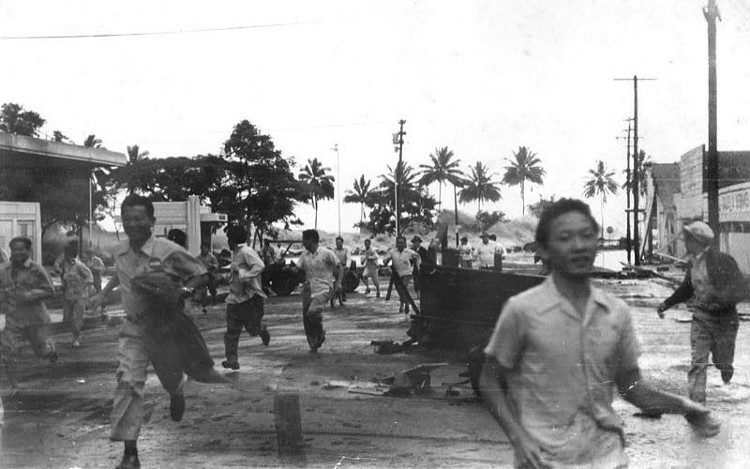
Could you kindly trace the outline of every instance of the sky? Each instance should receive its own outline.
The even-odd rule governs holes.
[[[547,172],[543,186],[527,186],[526,203],[549,197],[581,197],[588,170],[600,159],[624,182],[626,119],[633,116],[633,85],[614,78],[656,78],[639,83],[640,146],[656,162],[676,162],[682,153],[707,141],[707,26],[701,10],[707,0],[346,1],[82,1],[0,0],[0,102],[16,102],[46,118],[45,133],[60,130],[78,144],[93,132],[109,150],[125,152],[127,145],[138,144],[153,157],[186,156],[219,152],[235,124],[246,118],[271,137],[284,156],[293,156],[299,164],[316,157],[338,175],[342,193],[362,174],[374,181],[398,160],[391,141],[400,119],[406,120],[403,158],[414,167],[427,163],[437,147],[449,146],[466,169],[481,160],[501,178],[507,161],[521,145],[532,149]],[[750,0],[717,0],[723,20],[718,25],[718,150],[750,150]],[[520,188],[502,186],[502,200],[482,209],[501,210],[511,218],[521,216]],[[610,196],[604,208],[605,224],[624,232],[625,196]],[[337,231],[336,200],[320,203],[319,228]],[[346,232],[359,220],[359,206],[342,204],[341,225]],[[302,205],[297,213],[312,228],[313,209]],[[126,36],[63,38],[49,36],[113,34]],[[450,187],[442,188],[446,207],[450,207]],[[590,199],[595,214],[599,215],[599,199]],[[475,203],[461,208],[473,214]]]

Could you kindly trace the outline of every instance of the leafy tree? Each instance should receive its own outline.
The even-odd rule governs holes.
[[[588,170],[589,178],[584,184],[584,189],[583,193],[586,198],[592,198],[598,195],[600,196],[601,222],[601,236],[603,239],[604,233],[604,212],[603,208],[608,193],[617,194],[618,186],[614,178],[614,171],[608,171],[603,161],[599,160],[595,169]]]
[[[364,209],[366,200],[370,193],[371,180],[366,180],[364,175],[361,175],[359,180],[355,179],[353,185],[353,190],[347,190],[346,195],[343,200],[346,203],[359,203],[361,209],[359,226],[362,226],[364,222],[364,216],[365,212]]]
[[[503,178],[503,182],[509,185],[520,185],[522,201],[522,214],[525,214],[525,181],[535,184],[542,184],[545,171],[540,165],[541,161],[538,157],[525,146],[521,146],[513,156],[514,160],[506,158],[509,163],[505,168],[505,173]]]
[[[464,186],[460,192],[460,200],[463,204],[477,200],[479,213],[481,210],[482,201],[488,200],[494,202],[498,201],[501,197],[500,191],[497,182],[492,181],[493,174],[489,170],[483,163],[477,162],[474,167],[471,167],[471,174],[465,181]]]
[[[479,211],[476,216],[477,225],[480,231],[486,231],[488,230],[497,223],[507,221],[505,218],[505,213],[501,211],[487,212],[483,211]]]
[[[146,159],[150,155],[149,151],[145,151],[141,152],[139,145],[134,145],[132,146],[127,146],[127,152],[128,162],[132,163],[136,163],[138,161]],[[100,143],[101,143],[101,140],[96,140]]]
[[[459,168],[460,160],[451,160],[455,154],[446,147],[436,148],[434,153],[430,155],[431,165],[420,165],[421,170],[419,184],[428,185],[438,181],[439,187],[438,205],[442,210],[442,186],[444,182],[451,182],[451,180],[462,179],[464,175]]]
[[[19,135],[35,137],[38,136],[38,129],[42,127],[46,121],[38,113],[28,110],[24,110],[23,106],[13,103],[4,103],[0,109],[0,130]]]
[[[246,119],[235,126],[231,135],[225,143],[223,154],[219,156],[221,172],[221,177],[208,193],[214,211],[226,213],[232,222],[246,226],[255,225],[257,237],[271,230],[274,223],[283,222],[287,228],[290,224],[302,224],[294,213],[295,203],[309,201],[309,194],[292,172],[295,163],[293,158],[283,158],[280,151],[276,150],[271,137],[260,133],[257,128]]]
[[[542,213],[546,207],[554,203],[554,196],[549,199],[544,199],[540,197],[539,201],[533,204],[528,205],[528,208],[531,214],[540,219]]]
[[[89,134],[82,145],[85,147],[98,148],[102,148],[101,143],[102,145],[102,140],[97,138],[96,138],[95,134]]]
[[[309,194],[312,205],[315,211],[315,229],[317,229],[317,225],[319,201],[322,199],[332,199],[335,194],[335,189],[333,183],[335,178],[327,173],[332,170],[327,167],[323,167],[316,157],[311,160],[308,159],[308,163],[302,170],[299,175],[299,179],[306,188]]]
[[[375,234],[386,233],[395,234],[395,190],[397,181],[399,188],[399,202],[402,218],[399,228],[403,231],[410,223],[422,223],[428,226],[432,225],[436,201],[427,192],[426,188],[418,184],[418,179],[412,167],[402,161],[398,163],[395,168],[388,167],[388,173],[380,175],[380,182],[377,188],[370,193],[366,200],[365,205],[371,209],[366,227]]]

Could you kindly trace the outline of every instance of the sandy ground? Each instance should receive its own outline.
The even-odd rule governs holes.
[[[416,351],[407,354],[377,355],[370,345],[370,340],[404,340],[408,319],[398,313],[398,300],[386,301],[359,293],[351,294],[345,306],[326,313],[327,340],[319,354],[309,354],[302,329],[299,296],[269,299],[266,308],[266,321],[273,339],[266,348],[257,339],[244,335],[240,343],[240,371],[226,373],[234,379],[230,385],[187,384],[187,411],[182,422],[174,423],[168,417],[168,398],[152,373],[147,384],[147,415],[139,445],[143,467],[502,467],[512,464],[512,453],[505,437],[466,385],[455,387],[459,394],[448,396],[449,383],[461,381],[462,357],[454,353]],[[17,394],[4,398],[6,411],[0,458],[0,467],[112,467],[119,461],[122,446],[108,441],[108,416],[114,384],[116,327],[104,323],[86,331],[82,349],[70,349],[68,333],[55,335],[62,359],[53,366],[28,358]],[[748,327],[741,323],[735,377],[731,385],[723,385],[716,369],[709,370],[708,403],[724,426],[719,437],[705,441],[694,436],[682,418],[668,415],[658,420],[643,420],[632,415],[638,410],[619,399],[614,406],[625,422],[632,467],[747,467],[750,455],[750,345]],[[653,308],[671,289],[658,281],[598,281],[600,285],[631,303],[644,354],[640,363],[649,379],[664,389],[684,394],[689,356],[687,309],[670,310],[666,320],[658,320]],[[305,445],[305,459],[290,461],[277,457],[273,409],[274,394],[283,391],[299,392]],[[433,390],[422,397],[399,398],[360,394],[385,389],[376,382],[418,363],[449,362],[432,373]],[[223,356],[224,306],[219,304],[204,315],[197,309],[192,311],[218,365]]]

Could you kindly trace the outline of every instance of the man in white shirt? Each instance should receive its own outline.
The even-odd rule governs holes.
[[[474,250],[470,243],[468,243],[468,239],[465,235],[460,241],[459,251],[460,257],[460,267],[463,268],[471,269],[473,265]]]
[[[350,250],[343,245],[344,239],[340,236],[338,236],[335,241],[336,243],[336,247],[333,252],[336,255],[340,262],[343,270],[342,277],[342,281],[348,270],[351,264],[352,260]],[[343,287],[340,292],[337,293],[338,300],[340,305],[346,302],[346,295]],[[333,305],[333,298],[332,300],[332,307]]]
[[[384,265],[388,265],[389,262],[394,262],[392,267],[405,291],[412,279],[413,269],[419,270],[421,263],[420,256],[413,250],[406,248],[406,238],[403,236],[398,236],[396,240],[396,248],[389,251],[384,258]],[[400,294],[400,311],[407,315],[409,311],[409,305],[405,296]],[[414,266],[411,265],[414,261]]]
[[[490,235],[486,232],[481,232],[481,239],[482,241],[475,250],[476,251],[478,266],[480,269],[495,268],[495,254],[500,253],[504,256],[506,253],[502,245],[490,240]]]
[[[340,291],[342,287],[343,270],[337,256],[329,249],[319,246],[319,233],[315,230],[304,230],[302,243],[306,250],[299,259],[298,267],[304,271],[305,280],[302,287],[303,323],[311,353],[316,353],[325,341],[325,334],[322,315],[323,310],[330,301],[336,291]]]
[[[270,335],[262,321],[264,313],[264,300],[266,296],[262,289],[261,274],[265,266],[256,251],[246,244],[247,238],[247,230],[241,226],[230,226],[227,231],[227,237],[229,246],[232,251],[232,259],[229,277],[229,294],[226,299],[227,307],[226,313],[227,329],[224,339],[226,360],[222,362],[222,367],[234,370],[239,369],[238,356],[238,344],[243,328],[253,337],[259,336],[266,347],[270,341]]]

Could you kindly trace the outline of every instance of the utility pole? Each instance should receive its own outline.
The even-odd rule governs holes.
[[[640,266],[640,246],[639,219],[640,215],[639,200],[639,176],[640,170],[638,146],[638,81],[652,81],[656,78],[639,78],[636,74],[631,78],[616,78],[615,81],[633,81],[634,91],[633,139],[633,162],[634,160],[632,175],[633,205],[633,212],[634,216],[633,225],[633,236],[635,257],[634,262],[635,266]]]
[[[396,235],[398,236],[401,234],[400,229],[400,196],[399,171],[403,172],[402,156],[403,144],[404,142],[403,137],[406,133],[403,128],[406,121],[402,119],[399,122],[400,128],[398,133],[394,134],[394,143],[398,143],[398,153],[399,155],[398,164],[394,172],[395,194],[395,201],[396,217],[395,221],[396,229]]]
[[[338,236],[341,237],[341,203],[340,180],[340,167],[339,148],[336,142],[332,150],[336,152],[336,167],[337,171],[336,180],[336,193],[338,216]]]
[[[626,212],[626,245],[627,261],[628,265],[631,265],[632,259],[631,252],[632,248],[631,227],[631,187],[632,183],[631,174],[631,151],[630,153],[631,143],[632,119],[625,119],[628,123],[626,142],[626,159],[627,163],[626,176],[626,196],[627,198],[625,214]],[[619,139],[622,137],[616,137]]]
[[[719,180],[719,166],[717,144],[717,81],[716,58],[716,19],[722,20],[715,0],[708,0],[708,6],[703,8],[703,13],[708,25],[708,147],[706,158],[705,186],[708,200],[708,219],[709,225],[714,232],[714,248],[718,251],[720,247],[719,202],[718,186]]]

